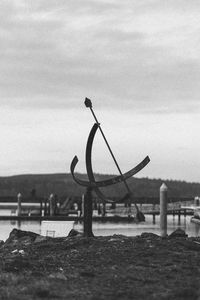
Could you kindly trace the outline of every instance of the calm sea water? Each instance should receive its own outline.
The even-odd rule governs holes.
[[[17,228],[23,230],[31,231],[39,234],[58,237],[59,236],[67,236],[69,231],[73,228],[80,231],[83,230],[83,225],[79,223],[64,221],[53,221],[55,222],[46,221],[41,223],[37,221],[25,221],[21,222],[13,221],[0,221],[0,240],[6,240],[8,237],[12,229]],[[121,234],[129,236],[134,236],[139,235],[144,232],[149,232],[154,233],[159,235],[160,231],[159,216],[156,217],[156,222],[157,223],[153,224],[152,216],[146,215],[146,221],[138,224],[130,223],[101,223],[93,222],[93,232],[95,236],[103,236],[117,234]],[[183,217],[182,215],[180,225],[178,221],[178,217],[168,216],[168,228],[167,233],[169,234],[178,228],[184,229],[188,236],[193,236],[195,237],[200,236],[200,225],[190,222],[191,216]]]

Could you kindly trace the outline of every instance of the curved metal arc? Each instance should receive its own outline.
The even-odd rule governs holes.
[[[121,182],[133,176],[148,164],[150,160],[148,156],[141,162],[138,165],[122,175],[116,176],[112,178],[106,180],[100,181],[95,181],[95,179],[92,167],[92,160],[91,162],[92,154],[92,147],[94,139],[94,137],[98,128],[99,127],[97,123],[95,123],[92,128],[89,135],[86,148],[86,167],[89,180],[89,181],[82,180],[76,177],[74,173],[75,168],[78,162],[78,158],[76,155],[73,159],[71,163],[70,169],[74,180],[80,185],[87,187],[92,187],[96,193],[98,197],[104,201],[105,202],[115,202],[115,201],[107,199],[104,195],[99,189],[99,187],[103,187]]]
[[[78,161],[78,157],[76,156],[75,155],[71,163],[70,170],[73,178],[75,182],[79,184],[80,185],[87,187],[92,187],[96,186],[96,183],[99,184],[97,183],[102,183],[100,182],[91,183],[90,181],[83,180],[79,178],[77,176],[76,177],[74,172],[75,168],[76,164],[77,166]]]
[[[78,157],[76,156],[75,156],[72,161],[71,163],[70,170],[73,178],[75,182],[79,184],[80,185],[87,187],[91,186],[90,182],[88,181],[82,180],[75,176],[74,172],[75,168],[76,164],[77,166],[78,161]]]
[[[98,187],[104,187],[110,185],[116,184],[131,177],[137,173],[148,164],[150,160],[148,156],[141,162],[135,167],[133,168],[129,171],[123,174],[123,178],[121,175],[105,180],[101,181],[95,181],[94,175],[92,182],[88,181],[82,180],[76,177],[74,173],[76,165],[77,165],[78,161],[78,157],[76,155],[71,162],[70,170],[74,180],[80,185],[87,187],[91,186],[93,187],[97,186]],[[86,160],[89,160],[89,157],[91,158],[91,153],[92,145],[94,138],[95,135],[98,128],[98,124],[95,123],[92,128],[90,134],[88,138],[88,141],[86,149],[90,149],[88,154],[89,156]],[[86,157],[87,155],[87,151],[89,150],[86,150]],[[91,159],[90,160],[90,165],[91,163]],[[86,161],[86,165],[87,167],[87,163]]]
[[[98,128],[98,124],[96,123],[95,123],[92,128],[89,135],[86,147],[86,167],[89,180],[91,183],[92,184],[96,184],[94,175],[92,167],[92,147],[95,134]],[[104,195],[99,189],[96,185],[93,188],[93,189],[98,197],[104,202],[115,202],[115,201],[107,199]]]
[[[80,179],[79,178],[75,176],[75,168],[78,162],[78,157],[76,156],[72,159],[70,170],[74,180],[76,182],[80,185],[87,187],[91,186],[91,183],[88,181]],[[149,157],[147,156],[147,157],[135,167],[133,168],[129,171],[123,174],[125,180],[131,177],[136,174],[147,165],[150,161]],[[110,185],[116,184],[122,182],[123,180],[121,176],[121,175],[105,180],[101,181],[95,181],[95,186],[100,187],[104,187]],[[92,186],[94,186],[93,183]]]

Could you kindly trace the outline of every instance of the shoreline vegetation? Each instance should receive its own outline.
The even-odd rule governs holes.
[[[138,236],[132,237],[120,235],[86,238],[80,233],[72,230],[67,237],[57,238],[44,237],[35,233],[13,229],[6,241],[0,243],[0,299],[10,300],[25,299],[121,299],[178,299],[199,299],[200,295],[199,281],[200,277],[200,238],[188,238],[184,231],[178,229],[166,238],[150,233],[144,233]]]
[[[50,194],[57,194],[59,198],[73,197],[80,196],[85,192],[85,188],[76,184],[69,173],[67,174],[42,174],[20,175],[5,177],[0,177],[0,181],[1,197],[12,196],[16,197],[17,193],[21,193],[23,197],[49,197]],[[134,193],[134,197],[158,197],[160,187],[164,181],[167,186],[169,197],[193,197],[200,195],[200,183],[189,183],[184,181],[141,178],[134,177],[129,179],[128,182],[130,188]],[[123,197],[127,193],[122,182],[113,186],[106,187],[105,192],[108,197]],[[100,181],[112,177],[112,175],[107,175],[95,174],[96,180]],[[76,175],[82,179],[87,180],[87,174],[78,174]],[[103,187],[102,191],[104,191]]]

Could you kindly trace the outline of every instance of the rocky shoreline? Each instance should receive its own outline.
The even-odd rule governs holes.
[[[0,243],[0,299],[96,299],[189,299],[200,299],[200,238],[188,238],[182,231],[178,230],[168,237],[164,239],[154,234],[144,233],[140,236],[130,237],[120,235],[86,238],[75,232],[71,232],[69,237],[55,238],[44,237],[34,233],[14,229],[7,240]]]

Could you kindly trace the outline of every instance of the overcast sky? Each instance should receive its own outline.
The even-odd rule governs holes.
[[[89,0],[23,0],[1,0],[0,5],[0,133],[1,140],[0,176],[28,173],[42,173],[69,172],[70,162],[75,154],[79,157],[78,172],[85,172],[85,148],[89,132],[94,122],[90,111],[84,107],[84,97],[92,98],[94,110],[123,172],[127,171],[140,162],[146,155],[150,155],[151,163],[136,176],[143,177],[195,181],[200,182],[200,82],[200,2],[195,0],[169,0],[165,1],[155,0]],[[96,136],[93,151],[93,162],[95,172],[117,174],[117,170],[98,131]]]

